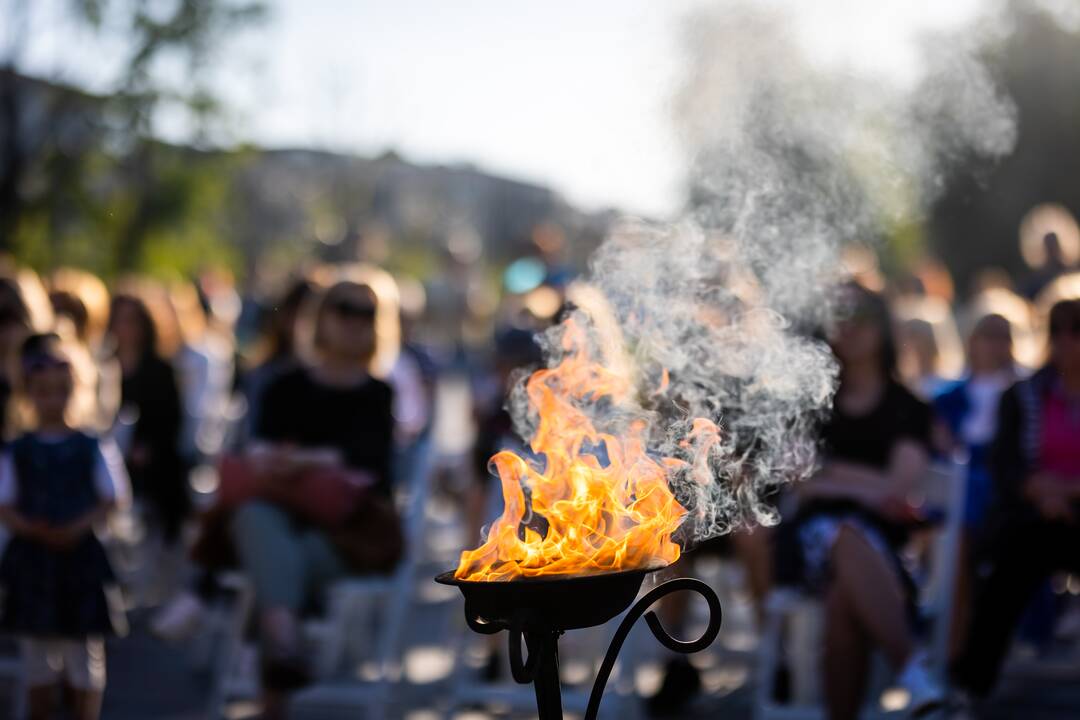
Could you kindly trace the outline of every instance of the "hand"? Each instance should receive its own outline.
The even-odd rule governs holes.
[[[48,538],[54,527],[41,520],[36,520],[20,519],[18,525],[12,527],[15,533],[34,541],[43,543],[47,543],[46,537]]]
[[[1059,477],[1051,473],[1036,473],[1026,480],[1023,490],[1024,495],[1037,509],[1044,518],[1051,521],[1063,521],[1070,522],[1074,519],[1074,515],[1069,490]]]
[[[39,541],[58,551],[70,550],[80,541],[87,530],[81,523],[72,523],[64,526],[45,526],[40,532]]]
[[[1048,494],[1037,499],[1033,502],[1040,513],[1047,521],[1073,522],[1075,518],[1072,505],[1064,494]]]
[[[881,500],[877,507],[878,512],[884,517],[889,520],[903,524],[912,524],[919,521],[920,517],[918,512],[903,495],[893,494],[887,496]]]
[[[149,448],[142,444],[134,444],[131,448],[126,459],[129,466],[136,468],[142,468],[147,466],[150,462],[152,454]]]

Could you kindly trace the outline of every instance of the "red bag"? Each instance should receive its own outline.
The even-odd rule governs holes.
[[[272,501],[284,506],[310,522],[329,528],[337,527],[359,507],[373,484],[373,479],[369,474],[352,469],[324,467],[309,470],[300,474],[279,492],[275,492]],[[218,506],[223,509],[233,509],[247,501],[262,496],[257,476],[249,458],[241,455],[228,455],[219,462]]]

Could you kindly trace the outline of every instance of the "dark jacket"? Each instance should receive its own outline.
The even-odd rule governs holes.
[[[1011,524],[1018,520],[1038,521],[1040,516],[1035,508],[1023,495],[1024,484],[1028,476],[1037,470],[1040,464],[1040,448],[1042,416],[1047,396],[1051,390],[1055,371],[1048,365],[1028,378],[1016,383],[1002,395],[998,413],[998,429],[990,451],[989,465],[994,485],[996,501],[993,514],[999,521],[1008,520]]]

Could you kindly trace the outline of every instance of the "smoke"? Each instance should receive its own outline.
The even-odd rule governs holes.
[[[694,451],[693,418],[704,417],[719,425],[721,442],[695,461],[708,463],[715,481],[702,483],[691,471],[672,473],[673,490],[690,513],[685,540],[698,541],[750,523],[773,523],[777,518],[769,500],[776,486],[807,477],[815,466],[815,429],[836,388],[837,369],[827,347],[807,330],[827,324],[837,311],[833,290],[845,276],[839,253],[850,242],[874,242],[893,224],[915,219],[942,187],[951,168],[973,156],[1001,156],[1015,141],[1015,113],[971,48],[953,39],[926,44],[926,75],[909,89],[849,72],[827,72],[808,64],[791,28],[779,14],[727,5],[720,11],[696,13],[686,25],[686,72],[673,104],[676,124],[692,167],[690,203],[683,219],[668,225],[628,219],[617,226],[591,259],[588,284],[604,297],[604,311],[588,311],[603,358],[625,364],[640,391],[616,413],[602,403],[590,410],[598,427],[616,430],[632,416],[650,420],[656,452],[683,458]],[[520,401],[511,405],[520,430],[528,437],[530,414]],[[561,328],[552,329],[546,344],[557,349]],[[665,368],[671,380],[663,393],[655,391]]]

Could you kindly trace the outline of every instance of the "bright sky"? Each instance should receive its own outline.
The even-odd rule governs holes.
[[[681,70],[680,24],[688,11],[706,0],[383,0],[268,0],[272,14],[267,25],[231,44],[220,69],[219,85],[236,113],[235,136],[274,146],[311,146],[373,155],[391,147],[417,162],[467,162],[496,173],[546,184],[589,209],[610,206],[660,216],[676,211],[682,198],[683,166],[668,104]],[[923,30],[954,26],[972,17],[980,0],[759,0],[790,15],[813,59],[908,80],[918,73],[918,55],[912,41]],[[69,54],[71,45],[55,38],[30,54],[30,65],[46,66]]]

